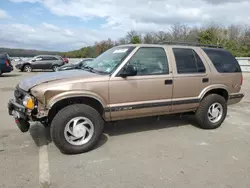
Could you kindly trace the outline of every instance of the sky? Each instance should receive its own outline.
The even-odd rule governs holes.
[[[250,0],[153,0],[0,0],[0,47],[19,48],[44,50],[63,51],[75,50],[93,44],[98,41],[110,38],[115,40],[126,35],[127,31],[134,30],[141,32],[160,31],[168,30],[170,25],[175,23],[186,24],[192,26],[203,26],[212,22],[218,24],[226,25],[235,24],[250,24]]]

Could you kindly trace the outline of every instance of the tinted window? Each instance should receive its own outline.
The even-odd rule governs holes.
[[[132,64],[137,67],[137,74],[140,75],[149,75],[164,74],[168,73],[168,64],[166,54],[164,49],[163,48],[153,47],[143,47],[139,49],[130,60],[129,63]]]
[[[213,49],[203,48],[204,51],[208,56],[219,73],[224,73],[241,72],[241,69],[239,65],[237,60],[234,58],[232,54],[227,51],[220,49]]]
[[[177,69],[177,71],[179,74],[198,73],[204,73],[205,71],[205,67],[201,59],[195,51],[191,49],[177,48],[173,48],[173,50],[175,57]]]
[[[43,61],[48,60],[58,60],[58,59],[54,57],[45,56],[43,57],[42,58]]]

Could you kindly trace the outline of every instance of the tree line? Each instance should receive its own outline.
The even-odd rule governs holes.
[[[222,26],[215,25],[211,25],[204,27],[191,27],[187,25],[183,24],[174,24],[168,31],[148,32],[146,33],[138,32],[134,30],[130,31],[123,37],[115,41],[109,39],[100,41],[95,43],[94,45],[81,48],[82,49],[66,52],[58,53],[62,56],[72,58],[79,58],[96,57],[105,51],[115,46],[125,44],[134,44],[141,43],[154,44],[161,43],[167,41],[182,42],[186,42],[215,45],[224,47],[227,50],[231,52],[234,56],[241,57],[246,57],[250,56],[250,25],[231,25],[226,27]]]
[[[43,54],[54,55],[60,53],[58,52],[48,51],[44,51],[28,49],[18,49],[4,48],[0,48],[0,53],[8,53],[10,57],[32,57]]]

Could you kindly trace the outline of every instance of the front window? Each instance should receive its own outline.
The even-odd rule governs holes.
[[[94,72],[106,74],[109,74],[113,72],[120,64],[132,51],[135,47],[131,46],[121,46],[119,47],[115,47],[108,50],[103,53],[96,58],[94,60],[82,67],[84,69],[88,69]]]

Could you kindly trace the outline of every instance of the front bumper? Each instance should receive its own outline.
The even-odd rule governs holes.
[[[26,114],[26,108],[24,106],[17,103],[12,99],[8,102],[8,109],[9,115],[14,116],[15,122],[20,130],[22,131],[20,132],[27,132],[29,130],[30,126],[29,121],[28,123],[28,118]]]

